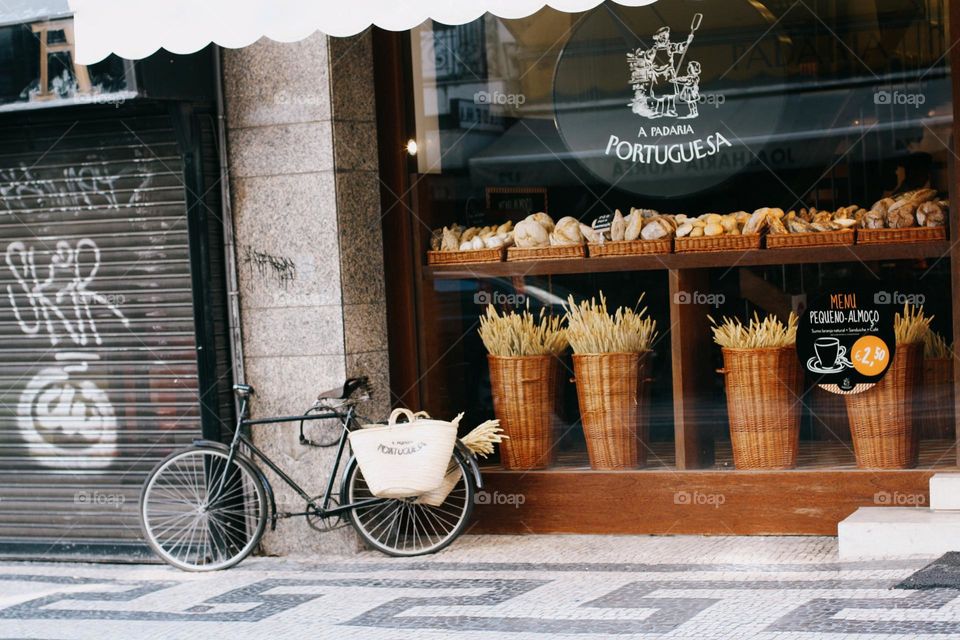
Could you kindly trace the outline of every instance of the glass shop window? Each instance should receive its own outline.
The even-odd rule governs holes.
[[[547,8],[528,18],[510,21],[488,15],[459,27],[428,22],[411,32],[412,79],[418,148],[413,199],[425,276],[419,299],[424,408],[439,415],[464,410],[477,421],[495,412],[511,426],[510,468],[884,468],[955,465],[949,208],[955,181],[946,2],[757,2],[660,0],[635,9],[607,2],[588,12],[569,14]],[[803,347],[794,347],[791,313],[801,317],[830,294],[857,290],[860,310],[905,314],[912,341],[869,351],[801,329]],[[500,347],[500,360],[490,357],[480,329],[509,331],[504,315],[531,313],[524,331],[550,333],[549,317],[564,325],[568,306],[602,302],[611,315],[621,308],[623,316],[604,325],[594,307],[579,307],[575,351],[546,347],[551,364],[503,360],[526,354],[518,342]],[[640,352],[639,358],[589,360],[578,354]],[[491,307],[499,317],[480,323]]]

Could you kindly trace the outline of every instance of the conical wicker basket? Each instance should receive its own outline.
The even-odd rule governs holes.
[[[922,371],[922,343],[897,344],[893,360],[884,377],[874,386],[865,392],[845,396],[853,444],[858,467],[865,469],[903,469],[915,467],[918,461],[919,429],[915,428],[915,403],[916,391]]]
[[[953,362],[951,358],[925,358],[923,365],[921,393],[922,402],[921,419],[921,439],[954,439],[956,435],[954,400],[954,385]]]
[[[495,415],[507,438],[500,445],[503,466],[510,470],[528,470],[547,468],[552,462],[554,437],[553,428],[558,387],[559,367],[557,358],[548,355],[507,357],[488,355],[488,359]]]
[[[796,466],[798,453],[802,404],[800,400],[802,373],[795,346],[778,348],[744,349],[723,348],[725,382],[732,450],[736,469],[788,469]]]
[[[649,381],[650,351],[638,353],[573,354],[573,361],[580,412],[591,468],[601,470],[633,469],[646,464],[649,435]]]

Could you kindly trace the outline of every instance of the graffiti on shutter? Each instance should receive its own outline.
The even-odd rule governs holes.
[[[10,242],[6,247],[5,261],[18,286],[7,285],[7,295],[20,329],[28,336],[46,332],[52,347],[60,347],[53,354],[58,365],[41,369],[26,385],[17,403],[17,425],[32,454],[47,465],[58,466],[66,459],[70,467],[78,464],[56,454],[85,456],[79,462],[84,467],[105,467],[116,454],[117,424],[114,409],[107,396],[94,382],[83,378],[91,360],[100,360],[96,351],[74,352],[70,348],[102,345],[92,307],[101,306],[117,317],[126,328],[130,323],[116,304],[96,292],[94,281],[100,265],[100,250],[92,239],[84,238],[73,244],[67,240],[57,240],[53,251],[26,245],[23,241]],[[37,255],[46,257],[38,264]],[[100,455],[90,456],[95,450]]]

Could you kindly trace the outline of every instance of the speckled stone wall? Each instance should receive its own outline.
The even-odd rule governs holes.
[[[317,34],[297,43],[279,43],[266,39],[246,48],[224,51],[224,78],[231,188],[238,258],[243,343],[247,381],[257,389],[252,408],[254,417],[294,413],[309,407],[319,391],[341,384],[346,375],[369,375],[376,391],[370,415],[383,415],[389,408],[386,321],[371,45],[369,34],[338,40]],[[257,426],[253,439],[310,492],[320,494],[335,451],[311,449],[299,445],[296,425]],[[325,535],[314,531],[300,518],[281,521],[276,531],[266,535],[262,551],[270,555],[351,553],[357,550],[357,539],[348,527]],[[281,509],[298,510],[304,505],[294,492],[276,481],[274,486]]]

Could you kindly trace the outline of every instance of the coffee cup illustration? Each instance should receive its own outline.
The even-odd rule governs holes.
[[[843,358],[846,354],[846,348],[841,346],[837,338],[824,337],[816,339],[814,346],[814,350],[818,360],[817,364],[822,368],[827,368],[831,369],[836,367],[839,359]]]
[[[819,373],[835,373],[852,366],[851,362],[846,358],[847,348],[841,345],[839,339],[834,337],[820,337],[815,340],[813,345],[815,356],[808,361],[807,368],[812,371]]]

